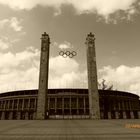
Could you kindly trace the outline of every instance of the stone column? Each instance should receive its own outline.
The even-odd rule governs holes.
[[[19,108],[19,99],[17,99],[17,111]]]
[[[88,86],[89,102],[89,115],[90,119],[100,119],[100,115],[99,102],[99,98],[97,77],[96,59],[95,50],[95,39],[94,34],[90,33],[91,34],[88,34],[86,39],[87,55],[87,63],[88,79]]]
[[[62,96],[62,113],[64,116],[64,98]]]
[[[1,109],[4,109],[3,101],[1,101]]]
[[[35,98],[34,106],[34,110],[36,110],[36,100],[38,99]]]
[[[129,101],[127,99],[126,104],[126,108],[128,111],[129,107]]]
[[[9,112],[9,120],[12,120],[13,118],[13,112],[11,112],[13,111]]]
[[[77,115],[79,115],[79,107],[78,106],[79,102],[79,98],[77,96]]]
[[[104,114],[102,110],[100,113],[100,118],[103,119],[104,119]]]
[[[50,40],[49,35],[45,32],[43,35],[42,33],[41,44],[41,51],[40,66],[39,84],[38,96],[37,109],[37,119],[40,120],[44,120],[45,118],[46,109],[47,111],[48,109],[46,107],[46,100],[48,92],[48,81],[49,65],[49,54]]]
[[[6,110],[6,99],[4,102],[4,110]]]
[[[28,112],[25,112],[25,120],[28,120],[29,119],[28,114]]]
[[[129,99],[129,105],[130,111],[132,109],[131,102]]]
[[[10,108],[10,100],[8,100],[8,111]]]
[[[36,112],[33,112],[33,120],[37,119],[36,118]]]
[[[0,108],[1,110],[2,102],[2,101],[0,101]]]
[[[28,104],[28,110],[30,110],[30,99],[29,97]]]
[[[118,109],[121,110],[121,104],[120,106],[121,102],[119,100],[118,105]]]
[[[126,113],[126,111],[123,111],[123,119],[126,119],[127,118]]]
[[[70,98],[70,116],[71,114],[71,96]]]
[[[86,107],[85,96],[84,99],[84,116],[86,113]]]
[[[17,113],[17,120],[20,120],[21,118],[21,112],[19,110]]]
[[[108,119],[111,119],[111,112],[108,112]]]
[[[123,103],[123,111],[124,109],[123,114],[123,119],[127,119],[126,111],[125,111],[127,107],[126,106],[126,101],[121,102]]]
[[[122,103],[122,110],[125,110],[124,105],[124,101],[120,102]]]
[[[3,111],[1,116],[1,120],[5,120],[5,112]]]
[[[55,97],[55,114],[56,116],[57,108],[57,97]]]
[[[130,111],[130,115],[131,119],[134,119],[134,112],[132,111]]]
[[[117,111],[115,111],[115,119],[119,119],[119,112]]]
[[[3,108],[3,101],[0,101],[0,110],[4,109]]]
[[[113,101],[113,110],[116,110],[116,103],[117,102]]]
[[[14,99],[12,102],[12,111],[14,108]]]
[[[24,104],[25,102],[23,98],[22,106],[22,110],[24,110]]]
[[[140,119],[140,111],[136,112],[138,113],[138,119]]]
[[[50,107],[50,98],[48,98],[48,111]]]

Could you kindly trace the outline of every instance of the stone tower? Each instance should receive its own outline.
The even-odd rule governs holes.
[[[48,91],[48,81],[49,65],[49,54],[50,40],[49,36],[45,31],[43,35],[42,33],[41,42],[41,51],[40,66],[39,84],[38,97],[37,106],[37,110],[36,119],[41,120],[45,119],[46,117],[46,110],[47,110],[46,106],[46,102]]]
[[[96,63],[95,46],[95,39],[94,34],[90,33],[89,35],[88,33],[86,40],[87,56],[87,62],[88,78],[88,86],[89,102],[89,113],[90,119],[100,119],[100,116],[99,101],[98,84],[96,83],[98,83],[97,78],[97,72]]]

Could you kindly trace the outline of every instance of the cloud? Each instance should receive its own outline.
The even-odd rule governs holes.
[[[0,92],[4,92],[14,90],[36,89],[38,88],[39,74],[39,67],[40,51],[31,46],[32,47],[27,47],[24,51],[15,53],[9,52],[4,53],[0,53],[0,81]],[[65,59],[60,56],[55,56],[57,57],[50,57],[49,79],[49,88],[76,88],[80,87],[85,88],[87,87],[87,82],[86,78],[87,72],[85,71],[80,71],[79,68],[79,64],[76,60],[68,58]]]
[[[22,30],[22,25],[21,27],[20,22],[16,17],[12,17],[10,23],[10,27],[12,28],[17,32]]]
[[[51,47],[53,47],[61,49],[61,50],[66,49],[72,49],[73,47],[73,46],[70,42],[66,41],[65,41],[62,43],[58,44],[57,42],[53,42],[51,45]]]
[[[1,51],[0,56],[0,92],[24,89],[22,90],[29,89],[38,88],[39,71],[39,67],[40,51],[32,46],[28,47],[24,50],[25,51],[14,53],[10,52],[2,53]],[[74,59],[66,58],[64,60],[64,58],[60,56],[56,56],[54,57],[50,57],[49,72],[49,88],[86,88],[88,87],[87,82],[87,71],[85,70],[80,70],[80,66],[78,62]],[[98,75],[99,81],[102,81],[102,79],[105,79],[108,85],[114,84],[114,89],[126,91],[129,91],[136,94],[140,95],[140,68],[139,66],[135,67],[131,67],[123,65],[120,66],[115,68],[114,68],[110,66],[106,66],[100,69],[99,68]]]
[[[8,73],[2,74],[1,73],[0,82],[0,92],[14,91],[19,90],[35,89],[38,87],[38,76],[39,70],[34,67],[32,67],[30,68],[23,71],[23,70],[10,69],[12,70],[7,72]]]
[[[25,68],[28,64],[28,66],[31,65],[31,61],[33,60],[30,60],[36,57],[36,60],[39,56],[39,52],[40,51],[36,50],[33,52],[30,50],[26,49],[25,51],[16,53],[9,52],[5,53],[0,53],[0,59],[1,57],[0,62],[0,72],[5,68],[9,69],[9,70],[13,68],[20,69],[18,68],[23,68],[23,65]]]
[[[13,47],[14,43],[18,42],[20,39],[17,38],[13,39],[8,38],[10,37],[2,36],[4,37],[0,37],[0,51],[8,50],[10,47]]]
[[[80,71],[79,68],[79,64],[76,60],[68,58],[64,59],[64,58],[60,56],[58,56],[50,58],[50,66],[49,83],[49,87],[52,88],[81,88],[79,87],[83,88],[87,88],[87,82],[86,78],[87,72],[85,71]]]
[[[140,68],[139,66],[135,67],[131,67],[123,65],[122,65],[116,68],[114,68],[110,66],[106,66],[99,70],[99,74],[100,76],[99,80],[104,79],[105,79],[107,83],[108,81],[108,84],[113,84],[114,86],[115,89],[116,87],[118,91],[119,90],[129,91],[133,93],[135,93],[139,95],[140,95]]]
[[[40,53],[39,50],[36,49],[32,47],[29,47],[22,52],[12,53],[13,52],[0,53],[0,90],[1,92],[6,91],[16,90],[20,89],[24,89],[37,88],[38,84],[39,65],[39,57]]]
[[[53,74],[55,71],[55,74],[60,75],[60,76],[64,74],[65,73],[69,73],[73,71],[78,71],[79,65],[75,60],[70,58],[66,58],[66,59],[60,56],[56,56],[58,57],[51,57],[50,60],[50,70]]]
[[[66,41],[63,43],[58,45],[58,48],[63,49],[69,49],[74,47],[71,45],[72,44]]]
[[[11,44],[8,39],[9,38],[0,38],[0,50],[4,50],[8,49],[11,45]]]
[[[39,5],[43,6],[44,7],[52,7],[59,12],[55,12],[56,15],[61,13],[61,7],[64,5],[69,5],[73,6],[77,14],[82,14],[86,13],[87,14],[91,13],[95,13],[105,18],[106,20],[106,21],[110,20],[109,16],[114,13],[118,12],[119,11],[124,11],[124,12],[126,15],[126,17],[131,17],[127,15],[132,15],[132,14],[136,13],[136,5],[138,5],[139,7],[138,0],[78,0],[80,1],[76,0],[11,0],[0,0],[1,5],[2,4],[7,5],[11,8],[17,10],[22,10],[27,9],[25,10],[30,10],[35,7]]]
[[[14,29],[13,30],[17,32],[21,31],[23,27],[19,24],[22,22],[15,17],[12,17],[8,19],[4,19],[0,20],[0,29],[4,29],[2,28],[7,27]]]

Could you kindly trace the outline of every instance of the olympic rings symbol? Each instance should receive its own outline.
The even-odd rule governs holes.
[[[74,51],[70,52],[70,51],[63,52],[65,51],[61,51],[60,50],[59,55],[64,57],[65,59],[67,57],[72,58],[78,54]]]

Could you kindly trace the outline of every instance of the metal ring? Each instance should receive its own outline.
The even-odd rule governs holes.
[[[73,56],[73,54],[71,52],[69,56],[71,59]]]
[[[67,51],[63,52],[65,51],[61,51],[60,50],[59,55],[65,58],[67,57],[72,58],[78,54],[74,51],[70,52],[71,51]]]
[[[73,56],[76,56],[78,54],[74,51],[72,52]]]
[[[70,51],[66,51],[65,54],[68,56],[71,54]]]
[[[60,56],[63,56],[64,54],[63,50],[62,52],[61,50],[59,53]]]

